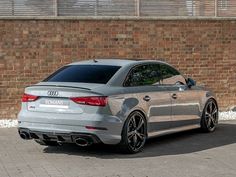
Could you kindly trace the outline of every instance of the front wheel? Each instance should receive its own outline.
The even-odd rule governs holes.
[[[147,135],[147,123],[145,118],[140,112],[136,111],[134,111],[134,112],[130,114],[125,123],[123,128],[122,135],[122,139],[120,145],[120,147],[123,152],[130,153],[136,153],[141,151],[146,141]]]
[[[201,122],[201,129],[205,132],[213,132],[215,129],[218,122],[218,107],[216,101],[212,99],[209,99],[207,102],[203,111]]]

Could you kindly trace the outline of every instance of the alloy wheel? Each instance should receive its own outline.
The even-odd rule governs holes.
[[[145,127],[146,127],[144,118],[143,117],[141,114],[137,112],[138,113],[134,113],[129,120],[128,125],[127,131],[127,135],[128,143],[130,147],[133,151],[137,151],[141,148],[142,148],[145,143],[146,139],[146,132]]]
[[[209,130],[214,129],[217,123],[218,113],[218,109],[216,103],[213,101],[212,101],[208,102],[208,103],[205,110],[205,119],[207,127]]]

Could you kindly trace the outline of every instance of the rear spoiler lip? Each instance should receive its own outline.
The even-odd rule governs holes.
[[[35,87],[42,86],[46,87],[44,86],[48,86],[51,87],[49,86],[54,87],[62,87],[71,88],[75,88],[87,90],[91,90],[92,89],[82,87],[70,86],[56,85],[33,85],[26,88]]]

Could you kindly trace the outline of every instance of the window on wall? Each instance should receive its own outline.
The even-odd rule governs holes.
[[[188,16],[195,16],[196,15],[195,6],[195,0],[186,0],[186,4]]]
[[[218,0],[218,5],[220,10],[227,10],[228,8],[228,0]]]

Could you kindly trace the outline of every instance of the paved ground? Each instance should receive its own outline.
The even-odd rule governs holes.
[[[222,122],[215,133],[205,134],[198,131],[192,131],[153,139],[149,140],[143,152],[135,155],[127,155],[121,154],[111,146],[98,146],[84,149],[71,145],[67,145],[60,147],[46,147],[38,145],[32,141],[23,141],[18,136],[16,128],[4,129],[0,129],[0,177],[49,177],[81,177],[86,176],[103,177],[107,176],[112,177],[134,176],[141,177],[199,177],[236,177],[236,121],[230,121],[228,122]]]

